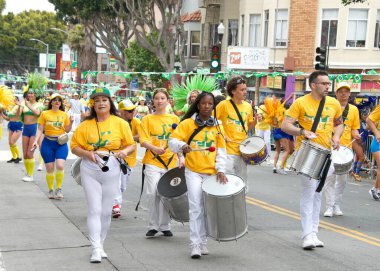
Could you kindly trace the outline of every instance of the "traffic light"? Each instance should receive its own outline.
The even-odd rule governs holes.
[[[316,51],[317,54],[315,59],[317,63],[316,62],[315,69],[318,70],[326,70],[328,69],[327,56],[327,49],[324,47],[318,47],[317,46]]]
[[[221,69],[220,56],[221,58],[220,46],[218,45],[214,45],[211,50],[211,63],[210,72],[212,73],[216,73],[220,71]]]

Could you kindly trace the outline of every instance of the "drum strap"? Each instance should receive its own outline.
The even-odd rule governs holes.
[[[320,193],[325,183],[325,181],[327,177],[328,172],[332,161],[331,156],[331,154],[328,154],[328,155],[322,170],[321,173],[320,181],[316,190],[316,192]]]
[[[321,116],[322,112],[325,102],[326,98],[324,97],[323,97],[319,104],[319,105],[316,116],[313,123],[311,130],[314,134],[315,133],[319,123]]]
[[[348,102],[342,114],[343,124],[348,114],[349,110],[349,105]]]
[[[135,211],[138,211],[138,209],[141,199],[144,188],[144,184],[145,176],[144,172],[145,168],[145,164],[143,164],[142,169],[142,182],[141,189],[140,193],[139,200],[135,208]]]
[[[245,129],[245,125],[241,115],[238,110],[236,105],[232,100],[231,98],[230,101],[232,105],[233,106],[236,113],[238,117],[242,127],[243,127],[244,132],[247,134],[247,130]]]

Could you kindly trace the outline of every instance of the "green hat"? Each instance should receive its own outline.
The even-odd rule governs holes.
[[[90,99],[92,99],[97,96],[104,96],[111,97],[111,95],[108,89],[104,88],[95,88],[97,89],[93,90],[90,96]]]

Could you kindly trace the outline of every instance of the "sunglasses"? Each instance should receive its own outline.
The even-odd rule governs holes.
[[[243,79],[241,78],[237,78],[239,79],[236,79],[236,84],[244,84],[247,82]]]
[[[54,100],[50,100],[53,102],[63,102],[59,99],[52,99]]]
[[[109,160],[109,154],[108,156],[106,155],[102,157],[101,158],[98,154],[97,157],[98,157],[104,161],[104,163],[100,161],[97,159],[96,158],[97,164],[100,168],[102,171],[103,172],[108,172],[109,170],[109,166],[108,168],[107,164]]]
[[[130,110],[124,110],[129,113],[133,113],[134,111],[134,109]]]
[[[109,171],[109,167],[107,166],[110,156],[114,156],[119,163],[120,165],[121,170],[125,176],[128,172],[132,170],[129,167],[128,163],[126,163],[124,159],[117,158],[116,154],[114,152],[110,151],[108,155],[105,155],[101,157],[98,154],[98,157],[102,159],[104,162],[103,164],[102,162],[97,160],[97,163],[103,172],[105,172]]]

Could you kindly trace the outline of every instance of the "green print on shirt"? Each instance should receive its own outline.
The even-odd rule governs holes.
[[[107,139],[103,141],[102,137],[107,134],[107,135],[111,134],[111,131],[106,131],[108,132],[100,132],[100,136],[99,140],[95,143],[87,142],[88,144],[92,146],[96,149],[103,147],[105,147],[109,142],[109,140]]]
[[[195,146],[204,148],[208,147],[207,148],[211,147],[214,142],[214,140],[212,140],[208,141],[208,135],[209,131],[204,131],[204,139],[203,141],[195,140],[191,140],[197,145]],[[215,133],[214,131],[210,131],[211,135],[214,135]]]
[[[227,117],[227,124],[231,124],[232,123],[236,125],[241,125],[241,124],[240,120],[237,120],[233,118],[229,115]],[[239,112],[242,117],[242,119],[245,123],[245,120],[244,115],[247,119],[248,113],[246,112]]]
[[[324,116],[326,117],[321,117],[320,120],[320,124],[319,122],[318,127],[321,123],[323,124],[323,128],[321,129],[325,129],[328,122],[329,122],[330,118],[330,116],[328,115]],[[306,114],[306,113],[305,111],[304,118],[305,118],[312,122],[313,124],[315,117],[316,116],[310,116]]]
[[[47,121],[46,123],[47,125],[51,125],[51,126],[60,128],[63,127],[63,123],[64,122],[60,121],[60,117],[57,116],[57,120],[55,121]]]
[[[166,127],[172,127],[173,124],[165,124],[161,125],[163,132],[161,135],[156,134],[152,134],[153,137],[154,135],[157,139],[162,140],[168,140],[171,134],[171,132],[167,132],[166,129]]]

